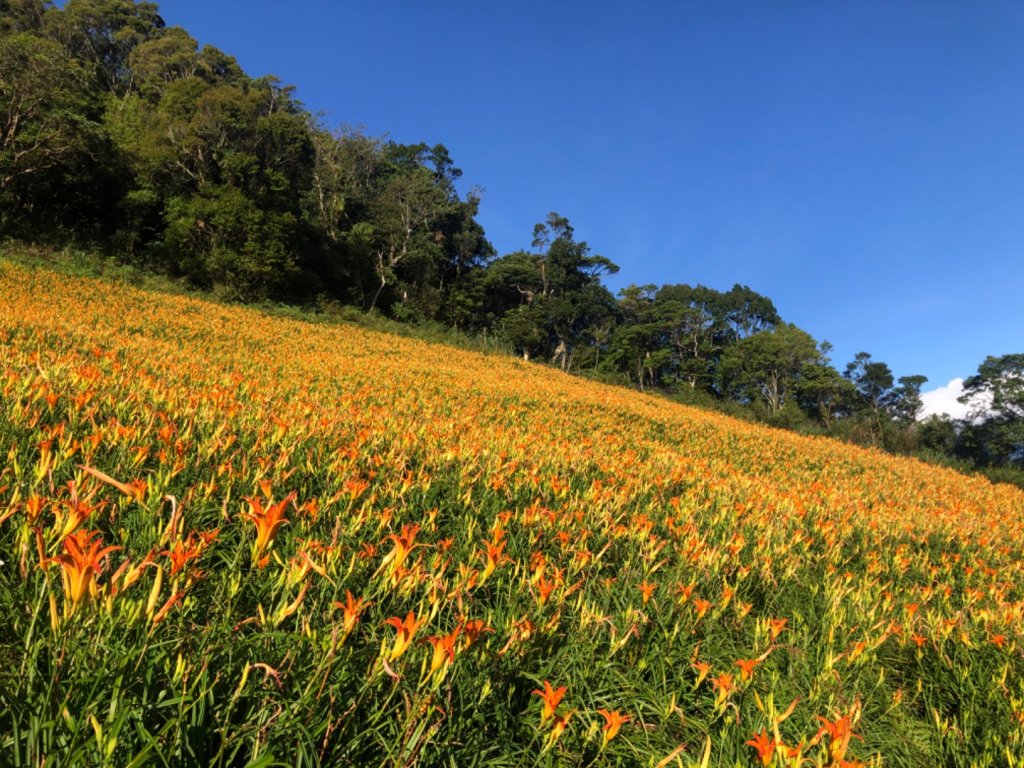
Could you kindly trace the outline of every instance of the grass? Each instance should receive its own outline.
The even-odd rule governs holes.
[[[1024,492],[1008,486],[829,440],[794,435],[560,374],[543,367],[345,325],[318,323],[7,262],[0,274],[0,545],[0,765],[788,766],[1019,766],[1024,752]]]

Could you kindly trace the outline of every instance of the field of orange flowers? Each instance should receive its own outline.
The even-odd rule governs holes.
[[[1024,492],[830,441],[773,431],[505,358],[466,352],[342,326],[303,321],[0,262],[0,765],[405,766],[1024,766]]]

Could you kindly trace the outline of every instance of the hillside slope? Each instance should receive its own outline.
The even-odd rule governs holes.
[[[33,764],[58,753],[70,764],[247,764],[521,765],[658,764],[666,758],[720,765],[854,765],[858,759],[888,765],[1018,765],[1024,742],[1024,492],[848,445],[762,428],[519,362],[344,327],[268,317],[257,312],[0,263],[0,561],[0,656],[14,660],[0,671],[1,763]]]

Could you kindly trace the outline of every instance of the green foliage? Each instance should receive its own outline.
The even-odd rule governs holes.
[[[957,442],[957,428],[954,420],[945,415],[933,415],[922,421],[918,428],[920,443],[923,448],[934,451],[942,456],[952,454]]]
[[[742,339],[727,349],[722,358],[720,377],[722,389],[742,401],[762,403],[773,416],[778,414],[793,396],[804,367],[820,360],[817,344],[810,335],[791,324],[783,324],[770,331],[754,334]]]
[[[1012,482],[1019,482],[1019,470],[1024,469],[1024,354],[1010,354],[999,357],[989,356],[979,366],[977,374],[966,379],[961,402],[974,406],[975,416],[962,424],[956,448],[957,453],[984,467],[1007,468]]]
[[[215,287],[224,296],[309,300],[321,292],[405,319],[438,320],[470,326],[482,302],[478,272],[492,251],[475,219],[480,193],[460,197],[454,185],[461,174],[443,145],[396,145],[345,132],[325,132],[295,99],[293,89],[270,77],[251,79],[226,55],[209,46],[201,49],[185,30],[165,27],[155,4],[118,0],[71,0],[62,8],[22,0],[5,6],[0,36],[0,93],[9,119],[0,129],[0,222],[5,232],[30,240],[94,244],[123,259],[185,277],[201,288]]]
[[[68,236],[79,229],[93,229],[110,190],[119,188],[109,173],[112,163],[103,133],[89,102],[86,69],[68,56],[58,43],[24,31],[0,35],[0,120],[0,229],[13,235],[30,236],[38,233],[49,239]]]
[[[495,260],[488,265],[482,282],[485,292],[486,315],[494,321],[508,342],[525,357],[548,358],[566,371],[572,368],[577,349],[594,339],[593,330],[607,324],[617,314],[614,299],[600,283],[601,275],[616,273],[619,267],[604,256],[592,255],[586,242],[575,240],[573,229],[566,218],[552,211],[545,220],[534,227],[532,245],[539,250],[535,253],[519,251]]]
[[[927,381],[926,377],[918,375],[901,377],[896,381],[889,366],[885,362],[873,361],[869,353],[860,351],[846,367],[844,377],[850,381],[854,388],[850,402],[850,415],[855,423],[849,434],[854,435],[856,441],[881,447],[901,453],[913,452],[918,446],[916,419],[922,407],[920,392],[922,385]]]
[[[830,427],[835,419],[848,414],[852,408],[857,394],[855,386],[824,359],[825,352],[822,350],[822,360],[806,364],[802,369],[795,388],[795,394],[801,408],[810,416],[818,420],[825,429]]]
[[[286,245],[293,220],[288,213],[275,214],[260,207],[240,190],[230,186],[208,186],[201,194],[188,198],[172,198],[168,203],[166,214],[167,226],[164,246],[172,255],[176,268],[197,285],[211,288],[217,286],[246,299],[280,295],[297,270],[293,257]]]

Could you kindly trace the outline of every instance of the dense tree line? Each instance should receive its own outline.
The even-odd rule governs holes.
[[[401,144],[326,126],[295,98],[294,89],[271,77],[251,78],[227,53],[199,44],[182,28],[165,26],[154,3],[128,0],[69,0],[62,9],[45,0],[0,0],[0,235],[29,241],[96,248],[143,269],[158,270],[231,299],[341,303],[403,321],[436,323],[502,339],[515,353],[571,371],[603,376],[686,400],[741,410],[773,424],[825,433],[905,452],[925,450],[986,466],[1013,467],[1024,461],[1022,355],[988,359],[967,383],[968,397],[985,393],[991,408],[963,423],[936,418],[919,425],[921,375],[895,378],[889,366],[862,352],[840,372],[829,359],[830,346],[780,318],[771,300],[740,284],[725,292],[698,285],[629,286],[614,297],[601,282],[619,267],[578,239],[568,219],[553,212],[534,228],[530,249],[498,256],[476,219],[481,193],[459,194],[460,171],[443,144]]]

